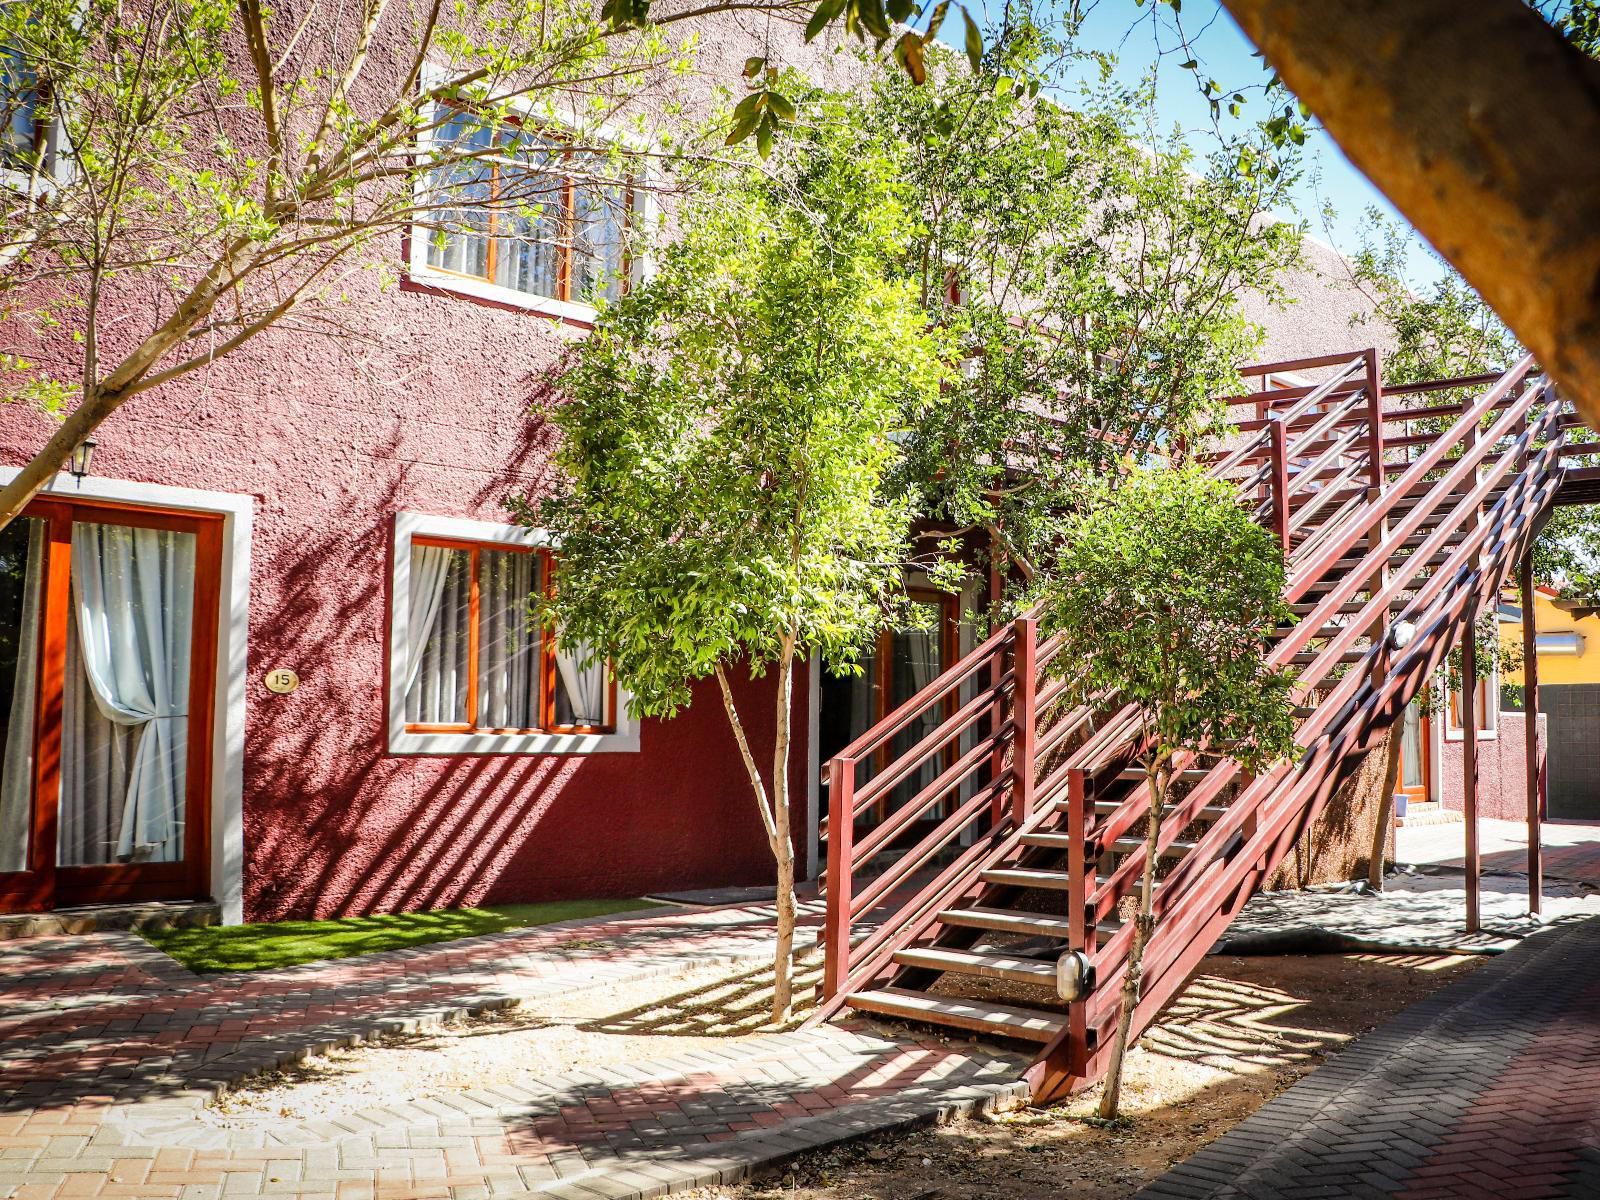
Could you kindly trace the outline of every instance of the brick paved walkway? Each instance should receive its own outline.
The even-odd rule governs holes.
[[[1532,938],[1382,1026],[1140,1193],[1140,1200],[1189,1200],[1399,1197],[1403,1200],[1534,1200],[1600,1197],[1600,920],[1591,919]]]
[[[194,977],[132,935],[111,933],[0,943],[0,1200],[64,1200],[93,1196],[206,1200],[279,1194],[346,1200],[470,1200],[531,1192],[577,1200],[642,1196],[742,1177],[750,1168],[863,1132],[1021,1098],[1018,1059],[939,1042],[885,1038],[860,1027],[829,1027],[726,1044],[669,1059],[525,1080],[522,1084],[412,1100],[328,1119],[231,1130],[197,1118],[197,1111],[235,1079],[320,1049],[509,1003],[529,1003],[604,984],[679,973],[715,961],[757,961],[770,954],[771,909],[748,906],[707,912],[648,913],[520,931],[286,970],[224,976]]]

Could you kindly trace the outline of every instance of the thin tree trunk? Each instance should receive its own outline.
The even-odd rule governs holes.
[[[774,1024],[787,1022],[792,1006],[791,960],[796,919],[794,889],[794,860],[789,831],[787,764],[789,740],[788,723],[792,669],[792,653],[779,668],[777,732],[775,752],[774,802],[769,802],[768,793],[749,745],[725,671],[719,666],[715,671],[727,715],[751,783],[764,829],[777,869],[777,940],[775,950]]]
[[[795,866],[790,817],[789,755],[790,751],[794,638],[792,633],[784,637],[779,669],[773,776],[773,825],[772,848],[777,867],[777,937],[772,1022],[777,1025],[787,1024],[792,1013],[792,965],[794,934],[796,921]]]
[[[1394,797],[1400,783],[1400,774],[1403,758],[1403,718],[1390,729],[1377,818],[1369,863],[1368,883],[1372,890],[1382,892],[1384,885],[1384,873],[1385,855],[1392,816]]]
[[[1127,968],[1123,983],[1118,1024],[1112,1046],[1104,1090],[1098,1112],[1101,1119],[1113,1119],[1119,1114],[1122,1075],[1132,1022],[1141,992],[1143,952],[1153,929],[1153,893],[1158,855],[1158,844],[1170,774],[1168,758],[1162,758],[1147,769],[1151,793],[1151,804],[1145,844],[1145,856],[1139,902]]]

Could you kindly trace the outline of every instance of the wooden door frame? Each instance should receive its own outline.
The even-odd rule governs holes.
[[[31,502],[22,515],[46,520],[47,538],[39,616],[41,627],[34,727],[34,771],[28,869],[12,875],[0,875],[0,911],[42,911],[69,905],[160,899],[200,898],[209,894],[217,664],[220,651],[220,600],[225,514],[123,503],[109,499],[48,495]],[[69,616],[71,525],[80,520],[195,534],[196,541],[188,715],[183,858],[172,863],[63,867],[56,864],[67,627]]]
[[[1420,748],[1421,784],[1416,787],[1407,787],[1404,783],[1403,745],[1399,777],[1396,783],[1396,794],[1407,796],[1408,803],[1428,803],[1432,793],[1432,720],[1426,692],[1414,702],[1419,705],[1418,737]],[[1404,737],[1404,716],[1398,731]]]

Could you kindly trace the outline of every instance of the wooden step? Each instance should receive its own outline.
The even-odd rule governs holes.
[[[1209,805],[1202,808],[1193,819],[1205,821],[1213,821],[1221,817],[1227,811],[1225,807],[1216,805]],[[1095,802],[1095,815],[1109,815],[1117,811],[1121,806],[1122,802],[1117,800],[1099,800]],[[1173,811],[1175,805],[1167,805],[1164,810],[1164,815],[1169,814]]]
[[[1120,854],[1125,854],[1144,851],[1145,841],[1143,837],[1132,836],[1117,839],[1112,846],[1113,851]],[[1194,842],[1176,841],[1161,853],[1163,858],[1182,858],[1193,852],[1198,844]]]
[[[1021,834],[1019,838],[1020,843],[1025,845],[1062,850],[1069,849],[1073,843],[1069,834],[1060,832],[1038,831],[1032,831]]]
[[[1003,885],[1054,890],[1069,890],[1071,885],[1068,874],[1064,871],[1051,871],[1038,869],[1037,868],[991,868],[980,872],[980,878],[986,882]]]
[[[1071,929],[1067,917],[977,906],[966,908],[947,909],[938,913],[937,918],[943,924],[954,927],[983,929],[988,931],[1028,936],[1067,938]]]
[[[1301,616],[1309,615],[1319,607],[1320,602],[1314,601],[1295,602],[1289,606],[1290,610]],[[1341,604],[1337,611],[1341,614],[1357,614],[1367,605],[1368,601],[1353,600]],[[1391,612],[1401,611],[1409,602],[1409,600],[1396,598],[1387,606]],[[1284,626],[1285,630],[1294,626]],[[1322,587],[1331,586],[1323,583]]]
[[[1056,971],[1055,963],[993,953],[925,947],[910,947],[896,952],[893,957],[895,962],[903,966],[995,979],[1054,987]]]
[[[904,989],[890,987],[849,994],[846,1003],[855,1010],[962,1029],[994,1036],[1043,1043],[1050,1042],[1065,1024],[1066,1016],[992,1002],[933,996]]]
[[[1335,660],[1342,664],[1352,664],[1362,661],[1368,653],[1367,647],[1343,651]],[[1289,661],[1294,665],[1299,666],[1309,665],[1316,661],[1322,652],[1314,650],[1308,650],[1294,654]]]

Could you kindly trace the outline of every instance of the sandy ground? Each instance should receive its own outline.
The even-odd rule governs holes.
[[[791,1166],[782,1176],[731,1188],[705,1189],[689,1194],[704,1200],[1038,1200],[1107,1200],[1130,1196],[1173,1164],[1219,1136],[1357,1036],[1479,964],[1482,959],[1411,956],[1330,956],[1208,959],[1188,988],[1130,1054],[1124,1089],[1124,1121],[1110,1127],[1093,1117],[1098,1088],[1055,1108],[1004,1114],[811,1155]]]

